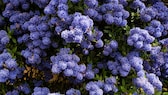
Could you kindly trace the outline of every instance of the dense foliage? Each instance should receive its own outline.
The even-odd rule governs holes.
[[[168,95],[168,16],[168,7],[160,0],[0,0],[0,82],[0,95],[82,95],[154,95],[152,94],[161,95]]]

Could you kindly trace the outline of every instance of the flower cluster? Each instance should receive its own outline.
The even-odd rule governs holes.
[[[93,26],[93,22],[90,18],[86,16],[81,16],[83,15],[79,13],[75,13],[73,17],[74,18],[72,22],[70,28],[72,29],[70,30],[65,30],[61,32],[61,37],[68,43],[73,42],[77,43],[81,43],[81,42],[84,38],[84,33],[86,36],[86,34],[90,35],[88,34],[92,35],[92,33],[91,29]]]
[[[98,21],[98,22],[103,20],[108,24],[110,25],[113,24],[120,26],[124,26],[127,25],[127,20],[126,20],[129,16],[129,12],[124,9],[124,6],[128,4],[127,3],[125,0],[125,2],[123,1],[122,3],[122,0],[121,1],[115,0],[110,0],[102,1],[103,4],[99,6],[98,7],[98,2],[97,0],[89,1],[91,0],[86,0],[84,1],[88,8],[86,9],[85,10],[85,14],[92,18],[93,20]]]
[[[141,29],[137,27],[138,28],[134,28],[130,30],[130,35],[127,40],[128,45],[136,47],[137,49],[141,49],[146,51],[150,51],[152,47],[151,44],[155,39],[154,37],[149,34],[147,30]]]
[[[96,70],[92,70],[92,65],[90,65],[88,64],[87,68],[85,64],[82,64],[78,65],[78,63],[80,60],[80,59],[77,55],[73,54],[69,54],[70,50],[69,48],[62,48],[58,54],[56,55],[58,56],[51,56],[52,68],[53,69],[51,69],[53,73],[58,74],[62,72],[63,72],[64,75],[70,77],[70,76],[75,77],[79,80],[83,80],[84,76],[85,77],[89,79],[93,79],[94,78],[94,74],[97,72],[93,72]]]
[[[161,82],[155,74],[151,73],[150,73],[145,76],[147,77],[141,76],[134,79],[135,86],[136,84],[138,88],[139,87],[143,88],[143,89],[146,93],[150,95],[150,94],[154,94],[155,89],[154,91],[155,88],[159,90],[162,90],[162,83]]]
[[[118,45],[117,41],[113,40],[110,42],[110,43],[105,45],[104,47],[103,54],[106,56],[110,55],[112,52],[117,50],[118,46]]]
[[[167,77],[168,77],[168,73],[167,72],[168,68],[167,64],[168,60],[167,61],[168,55],[167,53],[159,52],[156,54],[151,55],[151,59],[153,62],[153,64],[148,63],[150,62],[145,62],[144,65],[144,69],[149,72],[154,73],[158,76]]]
[[[103,95],[104,92],[104,94],[107,93],[111,94],[109,93],[113,94],[110,92],[117,92],[118,90],[115,85],[116,83],[116,78],[114,77],[108,77],[110,78],[106,78],[105,81],[106,82],[98,81],[92,82],[92,81],[86,84],[86,90],[90,91],[89,92],[89,95],[96,95],[94,94],[99,95]]]
[[[10,39],[9,38],[6,31],[4,30],[0,30],[0,51],[4,51],[2,50],[5,49],[6,45],[8,44]]]
[[[46,87],[35,87],[34,89],[34,93],[33,91],[32,95],[62,95],[58,92],[52,93],[50,93],[50,90]],[[75,95],[73,94],[77,95],[81,95],[80,91],[73,88],[70,89],[66,91],[66,95]],[[18,95],[17,93],[16,95]],[[9,95],[10,95],[10,94],[9,93]]]
[[[118,56],[119,57],[115,59],[118,59],[114,62],[110,61],[107,62],[108,68],[111,72],[114,76],[115,75],[119,74],[124,77],[128,75],[131,69],[131,66],[128,59],[126,57]]]
[[[20,71],[16,62],[15,59],[13,59],[11,55],[10,54],[10,53],[4,51],[4,52],[0,54],[0,82],[7,82],[8,80],[12,82],[14,80],[15,80],[20,73]]]
[[[165,30],[164,32],[164,27],[160,22],[156,20],[152,20],[150,24],[150,26],[146,27],[146,31],[147,30],[150,32],[148,33],[157,38],[162,36],[163,35],[164,35]]]
[[[29,21],[25,22],[27,24],[24,27],[26,31],[27,29],[30,33],[29,34],[27,33],[23,34],[22,36],[17,39],[18,43],[24,43],[22,42],[26,43],[27,48],[24,51],[23,49],[21,54],[27,59],[27,64],[36,64],[34,63],[38,64],[41,63],[41,57],[42,57],[46,56],[46,52],[42,51],[50,47],[52,42],[51,41],[52,34],[46,21],[47,19],[47,17],[42,17],[35,15],[37,16],[32,17]]]

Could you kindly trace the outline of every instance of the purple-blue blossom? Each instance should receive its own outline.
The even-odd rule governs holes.
[[[51,92],[50,91],[47,87],[35,87],[34,89],[34,93],[33,91],[32,95],[46,95]]]

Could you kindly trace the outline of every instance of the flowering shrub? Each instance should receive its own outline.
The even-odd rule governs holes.
[[[79,95],[145,95],[143,94],[152,95],[154,94],[159,95],[168,95],[168,69],[168,7],[160,0],[0,0],[0,68],[0,95]]]

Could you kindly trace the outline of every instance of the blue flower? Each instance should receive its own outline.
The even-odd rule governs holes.
[[[73,76],[74,74],[73,70],[71,69],[65,69],[64,71],[64,75],[67,76]]]
[[[68,6],[65,4],[59,4],[57,7],[57,8],[60,12],[62,10],[67,11],[68,10]]]
[[[42,39],[42,43],[45,45],[49,45],[51,42],[50,38],[46,37],[43,37]]]
[[[118,48],[118,44],[116,40],[112,40],[111,42],[110,40],[110,47],[113,49],[117,49]]]
[[[76,3],[77,3],[81,0],[71,0],[71,2]]]
[[[13,59],[9,59],[5,61],[5,63],[6,67],[10,69],[17,68],[17,64],[15,60]]]
[[[56,12],[54,6],[46,6],[44,9],[44,13],[47,14],[55,14]]]
[[[59,68],[57,64],[53,64],[52,67],[51,71],[54,73],[59,74],[61,72],[61,68]]]
[[[84,0],[84,3],[90,8],[96,8],[98,5],[98,1],[96,0]]]
[[[98,14],[98,12],[94,9],[86,9],[84,13],[90,17],[92,18],[96,18]]]
[[[104,43],[101,39],[97,41],[96,42],[95,47],[98,48],[99,48],[103,47]]]
[[[110,77],[105,79],[105,83],[112,84],[116,84],[117,82],[116,78],[114,77]]]
[[[112,89],[113,89],[111,84],[104,84],[104,90],[106,93],[112,91]]]
[[[111,24],[113,24],[114,20],[113,16],[110,14],[105,14],[104,16],[103,14],[103,19],[104,19],[106,23],[110,25]]]
[[[59,3],[62,4],[62,3],[65,4],[69,1],[67,0],[59,0]]]
[[[39,39],[39,35],[40,36],[38,32],[31,32],[30,35],[30,39],[33,40]]]
[[[68,15],[67,11],[63,10],[59,10],[61,11],[57,11],[57,13],[58,17],[62,19],[63,18],[67,18],[68,16]]]
[[[90,70],[87,70],[85,76],[85,77],[89,79],[93,79],[95,76],[94,72]]]
[[[45,87],[35,87],[34,89],[34,93],[33,91],[32,95],[48,95],[48,93],[50,93],[49,89]]]
[[[8,80],[9,76],[9,70],[7,69],[1,69],[0,72],[0,82],[6,82]]]
[[[18,90],[24,92],[24,94],[29,94],[30,93],[30,89],[28,84],[26,83],[23,84],[18,87]]]
[[[4,30],[0,30],[0,38],[1,38],[5,36],[7,36],[7,32]]]
[[[15,90],[11,91],[9,91],[5,94],[8,95],[19,95],[19,91]]]
[[[1,38],[1,44],[7,45],[5,44],[9,43],[10,40],[8,36],[3,36],[5,37]]]

